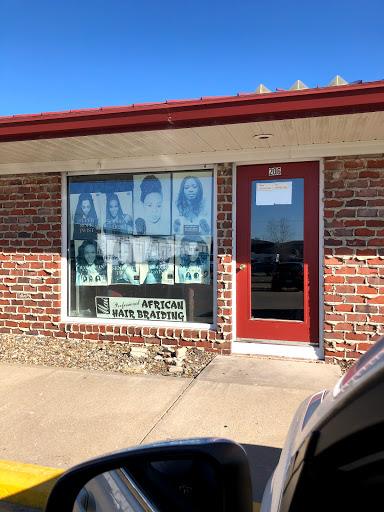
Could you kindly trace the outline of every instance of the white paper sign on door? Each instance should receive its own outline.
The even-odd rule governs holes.
[[[256,192],[256,206],[265,205],[271,205],[292,204],[292,182],[282,182],[271,182],[257,183]]]

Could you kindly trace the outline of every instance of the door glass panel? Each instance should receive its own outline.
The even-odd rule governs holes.
[[[304,178],[295,178],[287,180],[258,180],[252,181],[251,232],[251,251],[250,255],[251,273],[251,318],[289,320],[304,321],[304,277],[303,254],[304,212]]]

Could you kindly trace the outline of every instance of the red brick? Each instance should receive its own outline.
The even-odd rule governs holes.
[[[365,225],[367,221],[358,219],[354,218],[356,219],[346,219],[343,223],[345,227],[358,227],[363,226]]]
[[[347,240],[346,242],[348,246],[355,246],[359,247],[368,245],[366,240],[357,239],[353,239],[351,240]]]
[[[369,285],[378,286],[384,286],[384,278],[381,278],[377,276],[373,277],[369,277],[367,278],[367,282]]]
[[[348,207],[367,206],[367,201],[362,199],[352,199],[345,202],[345,206]]]
[[[156,345],[160,345],[162,341],[160,338],[156,337],[148,337],[144,339],[146,344]]]
[[[338,258],[330,257],[326,257],[324,260],[324,264],[327,265],[340,265],[343,263],[342,259]]]
[[[344,358],[344,352],[339,351],[337,352],[328,351],[327,353],[330,354],[332,354],[332,356],[337,357]]]
[[[343,276],[339,276],[329,275],[331,276],[326,276],[324,280],[325,283],[344,283],[344,278]]]
[[[340,246],[342,245],[342,241],[343,240],[332,237],[330,238],[324,237],[324,245],[327,246]]]
[[[384,244],[384,238],[373,238],[367,241],[368,246],[378,246],[382,247]]]
[[[371,179],[370,182],[370,186],[373,187],[383,187],[384,185],[384,179]]]
[[[338,237],[349,237],[353,236],[353,229],[340,228],[338,229],[334,229],[333,232],[333,236]],[[356,229],[355,231],[357,231]],[[374,232],[373,233],[374,235]]]
[[[335,305],[334,308],[335,311],[345,312],[349,312],[353,311],[354,306],[350,304],[341,304],[339,305]]]
[[[360,168],[364,167],[365,163],[363,160],[348,160],[344,162],[344,166],[346,169],[351,168]]]
[[[356,269],[353,267],[342,267],[340,268],[336,268],[335,271],[336,274],[349,275],[353,275],[356,273]]]
[[[367,335],[362,333],[345,332],[345,338],[346,340],[357,341],[366,341],[367,339]]]
[[[378,273],[378,269],[376,268],[363,267],[359,267],[358,269],[357,267],[357,273],[361,275],[377,275]]]
[[[367,320],[366,322],[365,320],[364,324],[358,325],[357,324],[355,328],[356,332],[372,333],[376,332],[376,326],[370,325]]]
[[[164,339],[164,337],[161,341],[161,345],[172,346],[176,346],[174,347],[181,345],[181,340],[179,343],[179,340],[175,339]]]
[[[359,177],[362,178],[379,178],[380,176],[380,172],[376,171],[366,170],[364,170],[359,173]]]
[[[370,188],[370,189],[355,190],[355,196],[358,197],[363,197],[370,198],[375,197],[378,195],[378,191],[379,190]]]
[[[348,322],[366,322],[367,320],[367,315],[363,313],[358,314],[354,313],[350,314],[347,314],[346,317]]]
[[[372,265],[384,265],[384,259],[380,258],[373,258],[369,260],[369,264]]]
[[[336,218],[351,217],[355,217],[356,215],[356,211],[353,209],[342,209],[337,212],[335,212],[335,216]],[[361,216],[360,214],[359,216]]]
[[[346,256],[351,256],[353,255],[355,250],[351,248],[343,247],[339,247],[341,248],[335,248],[334,251],[333,250],[335,256],[342,256],[344,259],[345,257]]]
[[[212,348],[212,343],[208,340],[197,340],[195,346],[201,348]]]
[[[375,256],[377,253],[375,249],[356,249],[356,256]]]
[[[334,287],[335,293],[346,294],[354,293],[355,292],[355,288],[354,286],[340,285],[336,284]]]
[[[342,300],[343,300],[341,296],[332,294],[325,293],[324,296],[326,302],[342,302]]]
[[[358,236],[373,236],[375,235],[375,231],[374,230],[370,230],[366,228],[359,228],[355,229],[355,235]]]
[[[131,343],[135,343],[144,344],[144,339],[143,337],[135,336],[129,336],[129,342]]]
[[[355,308],[356,312],[363,312],[369,314],[374,314],[378,312],[378,308],[376,305],[360,304],[358,305],[356,305]]]
[[[354,193],[353,192],[352,190],[335,190],[334,192],[334,196],[338,198],[345,197],[352,197]]]
[[[356,213],[358,217],[377,217],[378,211],[377,209],[371,208],[366,208],[362,209],[358,209]]]
[[[380,304],[384,304],[384,296],[377,296],[373,298],[367,298],[367,303],[370,304],[374,304],[378,305]]]
[[[352,324],[344,322],[345,323],[339,323],[334,325],[334,330],[337,331],[341,331],[345,332],[349,331],[353,331],[354,328]]]
[[[370,168],[384,168],[384,159],[379,159],[377,160],[368,160],[367,163],[367,167]]]
[[[384,315],[372,315],[369,320],[369,321],[373,323],[377,323],[384,324]]]
[[[369,286],[357,286],[357,288],[356,292],[359,294],[377,294],[377,289]]]
[[[97,333],[88,333],[84,334],[84,339],[87,340],[98,340],[99,338],[99,334]],[[54,334],[56,336],[61,334],[58,332]]]
[[[345,282],[348,284],[365,284],[365,278],[361,276],[346,276]]]
[[[364,303],[366,299],[357,295],[352,295],[348,297],[348,302],[355,304]]]
[[[339,161],[324,161],[324,170],[340,170],[344,168],[343,162]]]
[[[373,220],[368,219],[367,221],[366,219],[366,225],[369,227],[383,227],[384,225],[384,220],[377,219],[373,219]]]
[[[191,340],[180,340],[179,345],[179,346],[184,347],[195,347],[195,342]],[[167,340],[162,340],[162,345],[163,345],[167,344],[164,342]]]
[[[328,200],[324,202],[324,208],[337,208],[343,206],[343,201],[332,199],[333,200]]]
[[[358,343],[356,347],[357,350],[362,351],[366,351],[370,349],[373,345],[375,343]]]

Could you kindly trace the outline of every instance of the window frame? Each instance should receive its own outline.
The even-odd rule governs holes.
[[[116,169],[90,172],[76,171],[62,172],[62,235],[60,296],[61,300],[61,321],[67,323],[76,324],[83,323],[97,325],[125,325],[159,327],[168,327],[188,329],[203,329],[217,331],[217,249],[218,245],[217,240],[217,165],[197,165],[195,166],[159,167],[153,168],[149,167],[133,169]],[[74,317],[67,315],[70,289],[69,284],[68,237],[68,178],[75,176],[81,176],[85,177],[89,176],[106,175],[147,173],[186,172],[199,170],[212,171],[213,177],[212,229],[213,247],[213,264],[212,271],[213,287],[212,291],[213,295],[213,323],[193,322],[157,321],[100,318],[94,317]]]

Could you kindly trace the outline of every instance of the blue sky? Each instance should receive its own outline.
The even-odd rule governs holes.
[[[361,79],[365,82],[384,79],[384,4],[383,0],[294,0],[255,1],[199,0],[192,1],[114,0],[0,0],[0,116],[150,102],[252,92],[261,82],[272,91],[278,88],[288,88],[299,78],[309,87],[326,86],[338,73],[348,82]]]

